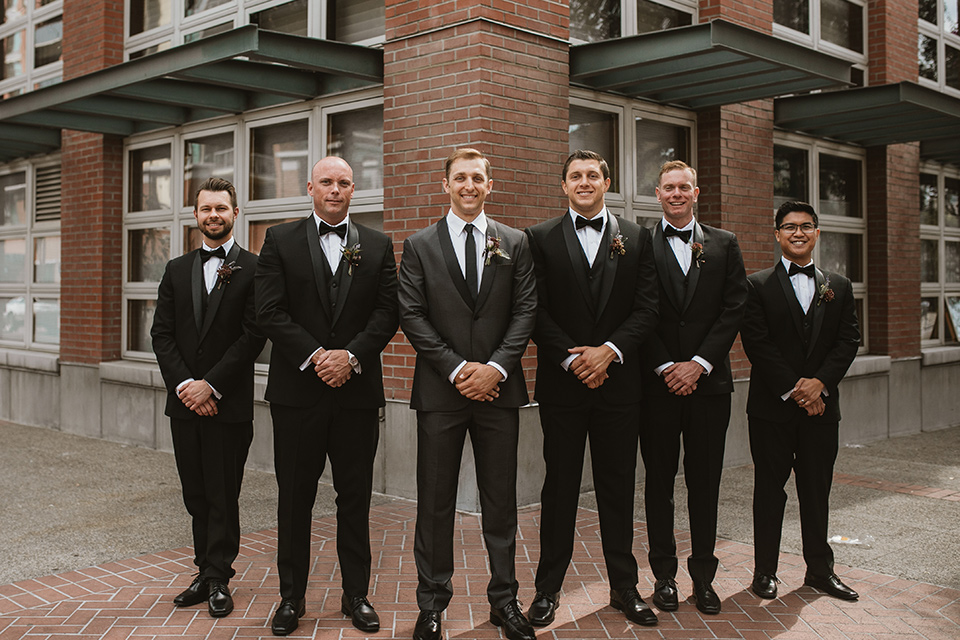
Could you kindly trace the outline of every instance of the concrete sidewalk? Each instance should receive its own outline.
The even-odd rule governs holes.
[[[193,569],[188,526],[172,455],[0,422],[0,481],[4,487],[0,513],[4,550],[0,586],[0,638],[138,638],[177,635],[214,638],[271,637],[267,624],[278,599],[275,563],[275,481],[269,473],[247,472],[241,507],[245,537],[234,586],[237,612],[215,622],[199,608],[176,610],[169,599],[190,582]],[[960,427],[840,450],[833,495],[831,533],[875,537],[873,547],[835,546],[840,576],[861,593],[860,603],[841,603],[803,586],[795,497],[787,505],[779,601],[761,601],[747,590],[752,571],[751,468],[726,469],[721,491],[718,590],[723,600],[724,613],[707,618],[685,603],[676,614],[660,614],[661,624],[649,630],[631,626],[608,606],[592,494],[582,498],[577,553],[566,582],[560,619],[537,635],[542,638],[718,637],[723,638],[960,637],[960,470]],[[416,612],[412,541],[415,504],[376,496],[372,519],[375,555],[373,602],[381,613],[383,628],[376,638],[410,638]],[[339,582],[336,564],[332,489],[323,485],[317,504],[308,613],[295,637],[337,638],[362,637],[338,612]],[[457,594],[444,620],[448,638],[497,638],[500,632],[486,621],[485,557],[476,516],[461,515]],[[522,510],[517,567],[522,599],[530,602],[538,550],[538,508]],[[642,489],[638,486],[636,551],[641,564],[640,591],[648,597],[653,583],[646,565]],[[681,556],[690,544],[682,508],[678,508],[677,530]],[[689,578],[679,579],[682,597],[690,594]],[[681,478],[676,504],[685,504]]]

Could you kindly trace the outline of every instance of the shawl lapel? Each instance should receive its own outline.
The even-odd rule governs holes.
[[[681,301],[677,299],[675,286],[671,277],[671,264],[667,261],[673,258],[672,250],[663,234],[662,223],[658,222],[655,228],[653,242],[654,257],[657,269],[658,277],[661,282],[662,289],[667,292],[667,296],[675,308],[679,311],[681,310]]]
[[[194,317],[198,335],[202,332],[204,322],[203,301],[203,297],[205,294],[205,284],[203,276],[203,263],[200,256],[201,249],[196,249],[195,255],[191,268],[191,283]]]
[[[596,314],[584,265],[588,265],[569,212],[565,212],[560,224],[563,241],[571,263],[572,271],[583,299],[587,307],[592,313]]]
[[[827,280],[825,275],[819,269],[815,269],[815,285],[814,296],[811,303],[814,307],[813,312],[813,327],[810,342],[807,349],[807,357],[811,354],[814,347],[817,341],[823,324],[824,318],[826,312],[825,305],[819,301],[819,293],[822,287],[827,286]]]
[[[798,300],[786,270],[783,265],[782,261],[778,261],[774,272],[779,282],[798,336],[802,340],[804,335],[803,326],[803,318],[804,312]]]
[[[598,315],[605,309],[612,292],[616,276],[619,260],[622,256],[614,254],[610,247],[613,238],[620,234],[618,219],[608,209],[606,227],[595,260],[602,260],[603,270],[599,303]]]
[[[682,308],[682,312],[686,311],[693,299],[696,288],[699,280],[701,267],[697,263],[696,259],[691,254],[691,262],[687,274],[687,285],[685,288],[685,297]],[[692,241],[701,243],[705,255],[707,248],[704,238],[702,229],[698,223],[694,222]],[[690,249],[692,252],[692,245]]]

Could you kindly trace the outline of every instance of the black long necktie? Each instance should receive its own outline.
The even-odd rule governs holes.
[[[692,230],[684,230],[682,231],[668,224],[663,231],[665,239],[666,239],[672,236],[675,236],[679,238],[685,243],[689,242]]]
[[[465,263],[466,283],[472,300],[476,301],[478,289],[477,259],[475,238],[473,233],[474,225],[467,223],[464,228],[466,233],[465,246]]]
[[[811,278],[815,278],[815,267],[813,263],[810,264],[804,267],[801,267],[795,263],[791,263],[790,267],[787,275],[792,276],[798,274],[803,274]]]

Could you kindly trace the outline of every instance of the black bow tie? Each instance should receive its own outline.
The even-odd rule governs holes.
[[[575,219],[575,225],[577,230],[588,226],[599,232],[603,229],[604,220],[602,216],[597,216],[590,219],[577,215]]]
[[[224,248],[221,246],[211,251],[205,250],[200,251],[201,262],[204,263],[210,259],[214,257],[218,257],[225,260],[226,254]]]
[[[815,267],[813,263],[812,263],[804,267],[802,267],[792,262],[788,271],[788,275],[791,276],[798,274],[803,274],[811,278],[815,278]]]
[[[321,237],[329,233],[336,233],[341,239],[345,238],[347,229],[347,224],[341,224],[336,226],[332,226],[320,220],[319,227],[319,236]]]
[[[691,236],[692,230],[686,230],[682,231],[677,229],[671,225],[668,224],[664,230],[663,229],[665,240],[672,236],[675,236],[681,239],[684,243],[688,243]]]

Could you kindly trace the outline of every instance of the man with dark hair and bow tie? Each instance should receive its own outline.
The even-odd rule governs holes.
[[[638,566],[633,551],[634,501],[640,410],[640,348],[656,327],[658,295],[650,232],[633,222],[616,217],[605,207],[605,195],[611,183],[608,163],[596,152],[579,150],[569,156],[562,170],[561,186],[570,203],[562,215],[527,229],[535,264],[538,301],[537,321],[533,336],[538,349],[535,397],[539,404],[546,474],[541,494],[540,555],[536,576],[536,594],[528,613],[531,624],[543,626],[555,621],[565,574],[572,557],[585,448],[588,437],[600,522],[600,532],[610,591],[610,604],[638,625],[655,625],[658,618],[637,592]]]
[[[640,431],[640,446],[645,468],[645,507],[649,545],[648,560],[656,581],[652,601],[662,611],[675,611],[679,605],[677,578],[678,564],[674,534],[674,484],[678,469],[682,440],[684,479],[687,489],[692,549],[686,565],[692,582],[692,595],[697,608],[705,614],[719,614],[722,602],[712,586],[719,560],[714,555],[720,480],[734,383],[728,355],[740,327],[747,298],[746,275],[738,242],[733,233],[699,223],[693,215],[699,193],[696,171],[681,161],[670,161],[661,166],[656,195],[664,214],[655,228],[653,242],[659,285],[659,322],[656,331],[645,344],[641,356],[643,362],[642,383],[645,412]]]
[[[269,402],[274,430],[275,469],[278,483],[278,564],[281,600],[270,625],[275,636],[293,633],[305,611],[305,594],[309,576],[312,515],[319,480],[329,455],[337,497],[337,550],[342,579],[341,610],[360,631],[378,632],[379,617],[367,598],[371,571],[369,520],[373,467],[379,436],[379,409],[385,405],[380,355],[398,328],[396,270],[392,241],[385,235],[352,222],[347,211],[354,191],[352,168],[340,157],[326,157],[315,164],[306,188],[314,203],[314,213],[300,220],[268,228],[256,278],[257,320],[273,344],[266,397]]]
[[[785,202],[775,213],[775,234],[783,257],[774,266],[749,276],[748,305],[740,336],[752,366],[747,406],[751,452],[755,466],[754,514],[755,572],[751,588],[760,598],[777,598],[777,568],[786,494],[783,488],[794,471],[800,510],[803,556],[807,567],[804,583],[843,600],[856,600],[859,596],[834,574],[833,553],[827,541],[830,488],[837,451],[840,414],[838,385],[856,356],[860,341],[855,302],[850,281],[841,275],[816,268],[812,256],[820,233],[816,211],[806,202]]]
[[[206,601],[211,617],[223,617],[234,609],[228,583],[235,573],[232,564],[239,552],[240,532],[238,500],[246,458],[253,434],[254,361],[265,343],[254,319],[254,277],[258,258],[238,245],[233,238],[233,227],[239,212],[234,186],[224,179],[210,178],[201,184],[195,196],[194,215],[204,240],[201,247],[169,262],[161,280],[152,330],[153,347],[168,393],[165,412],[170,418],[173,444],[185,505],[192,519],[195,562],[200,571],[191,585],[174,599],[176,606],[191,606]]]

